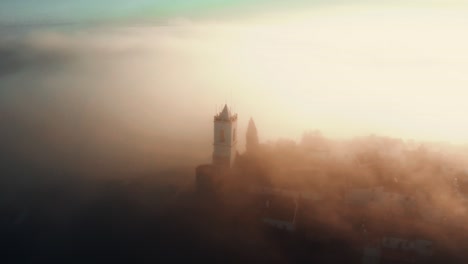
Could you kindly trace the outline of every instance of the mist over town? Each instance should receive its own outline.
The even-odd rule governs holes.
[[[1,263],[55,262],[60,263],[146,262],[273,263],[467,263],[468,177],[468,123],[464,120],[467,79],[463,70],[468,65],[467,8],[465,1],[383,1],[375,4],[364,1],[292,2],[288,6],[277,1],[227,1],[216,4],[203,0],[191,4],[155,3],[143,0],[94,3],[45,0],[42,5],[21,0],[0,2],[0,205]]]

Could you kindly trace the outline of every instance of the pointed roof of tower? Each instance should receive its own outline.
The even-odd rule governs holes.
[[[214,118],[215,121],[236,121],[237,119],[237,114],[233,114],[227,105],[226,103],[222,111],[215,115]]]
[[[251,130],[256,131],[256,129],[257,131],[256,126],[252,117],[251,117],[248,124],[248,129],[246,130]]]
[[[228,120],[230,117],[230,112],[227,106],[227,105],[226,103],[221,113],[220,114],[220,118]]]

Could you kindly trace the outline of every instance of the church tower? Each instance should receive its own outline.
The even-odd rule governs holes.
[[[214,116],[214,140],[213,163],[214,165],[218,165],[230,168],[233,164],[236,155],[237,137],[237,114],[233,114],[230,110],[226,104],[221,112]]]

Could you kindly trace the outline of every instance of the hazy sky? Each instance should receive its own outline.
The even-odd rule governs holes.
[[[0,4],[0,22],[19,22],[62,21],[78,21],[135,18],[148,18],[177,16],[216,15],[216,13],[232,13],[239,15],[251,11],[263,11],[271,9],[282,9],[294,7],[301,8],[314,8],[321,6],[349,5],[395,7],[412,7],[425,8],[429,7],[444,8],[451,7],[455,8],[466,7],[466,0],[414,0],[410,1],[398,0],[380,0],[374,1],[364,0],[291,0],[286,2],[277,0],[196,0],[186,1],[164,0],[104,0],[100,1],[84,0],[80,1],[62,0],[44,0],[40,1],[26,0],[2,0]]]
[[[69,101],[78,101],[76,112],[87,111],[118,119],[136,131],[153,130],[171,135],[193,131],[211,133],[211,124],[216,105],[232,102],[240,117],[240,132],[245,131],[248,120],[253,115],[262,140],[283,137],[298,139],[304,130],[317,129],[332,137],[349,137],[375,134],[423,140],[439,140],[460,143],[468,142],[468,123],[465,118],[468,81],[468,6],[465,1],[295,1],[287,6],[279,1],[218,1],[210,0],[188,1],[52,1],[7,0],[0,2],[0,20],[11,35],[0,36],[0,79],[1,107],[12,113],[25,113],[24,108],[34,105],[44,110],[59,109]],[[110,21],[122,22],[63,31],[53,27],[32,27],[17,34],[15,23],[69,22]],[[145,21],[140,27],[125,21]],[[86,111],[78,107],[80,103],[86,104]]]
[[[206,14],[213,10],[218,11],[226,8],[255,6],[257,4],[269,1],[261,0],[248,1],[244,0],[201,0],[185,1],[163,0],[106,0],[98,1],[84,0],[80,1],[60,0],[45,0],[41,1],[21,0],[5,0],[0,3],[0,13],[1,21],[15,22],[30,21],[38,21],[45,20],[50,21],[59,20],[72,21],[101,20],[135,18],[146,18],[165,17],[185,15],[194,15],[199,13]]]

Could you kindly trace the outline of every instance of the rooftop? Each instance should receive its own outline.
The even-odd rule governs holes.
[[[222,111],[216,115],[214,116],[214,120],[217,121],[233,121],[237,120],[237,114],[232,114],[231,111],[227,105],[226,103]]]

